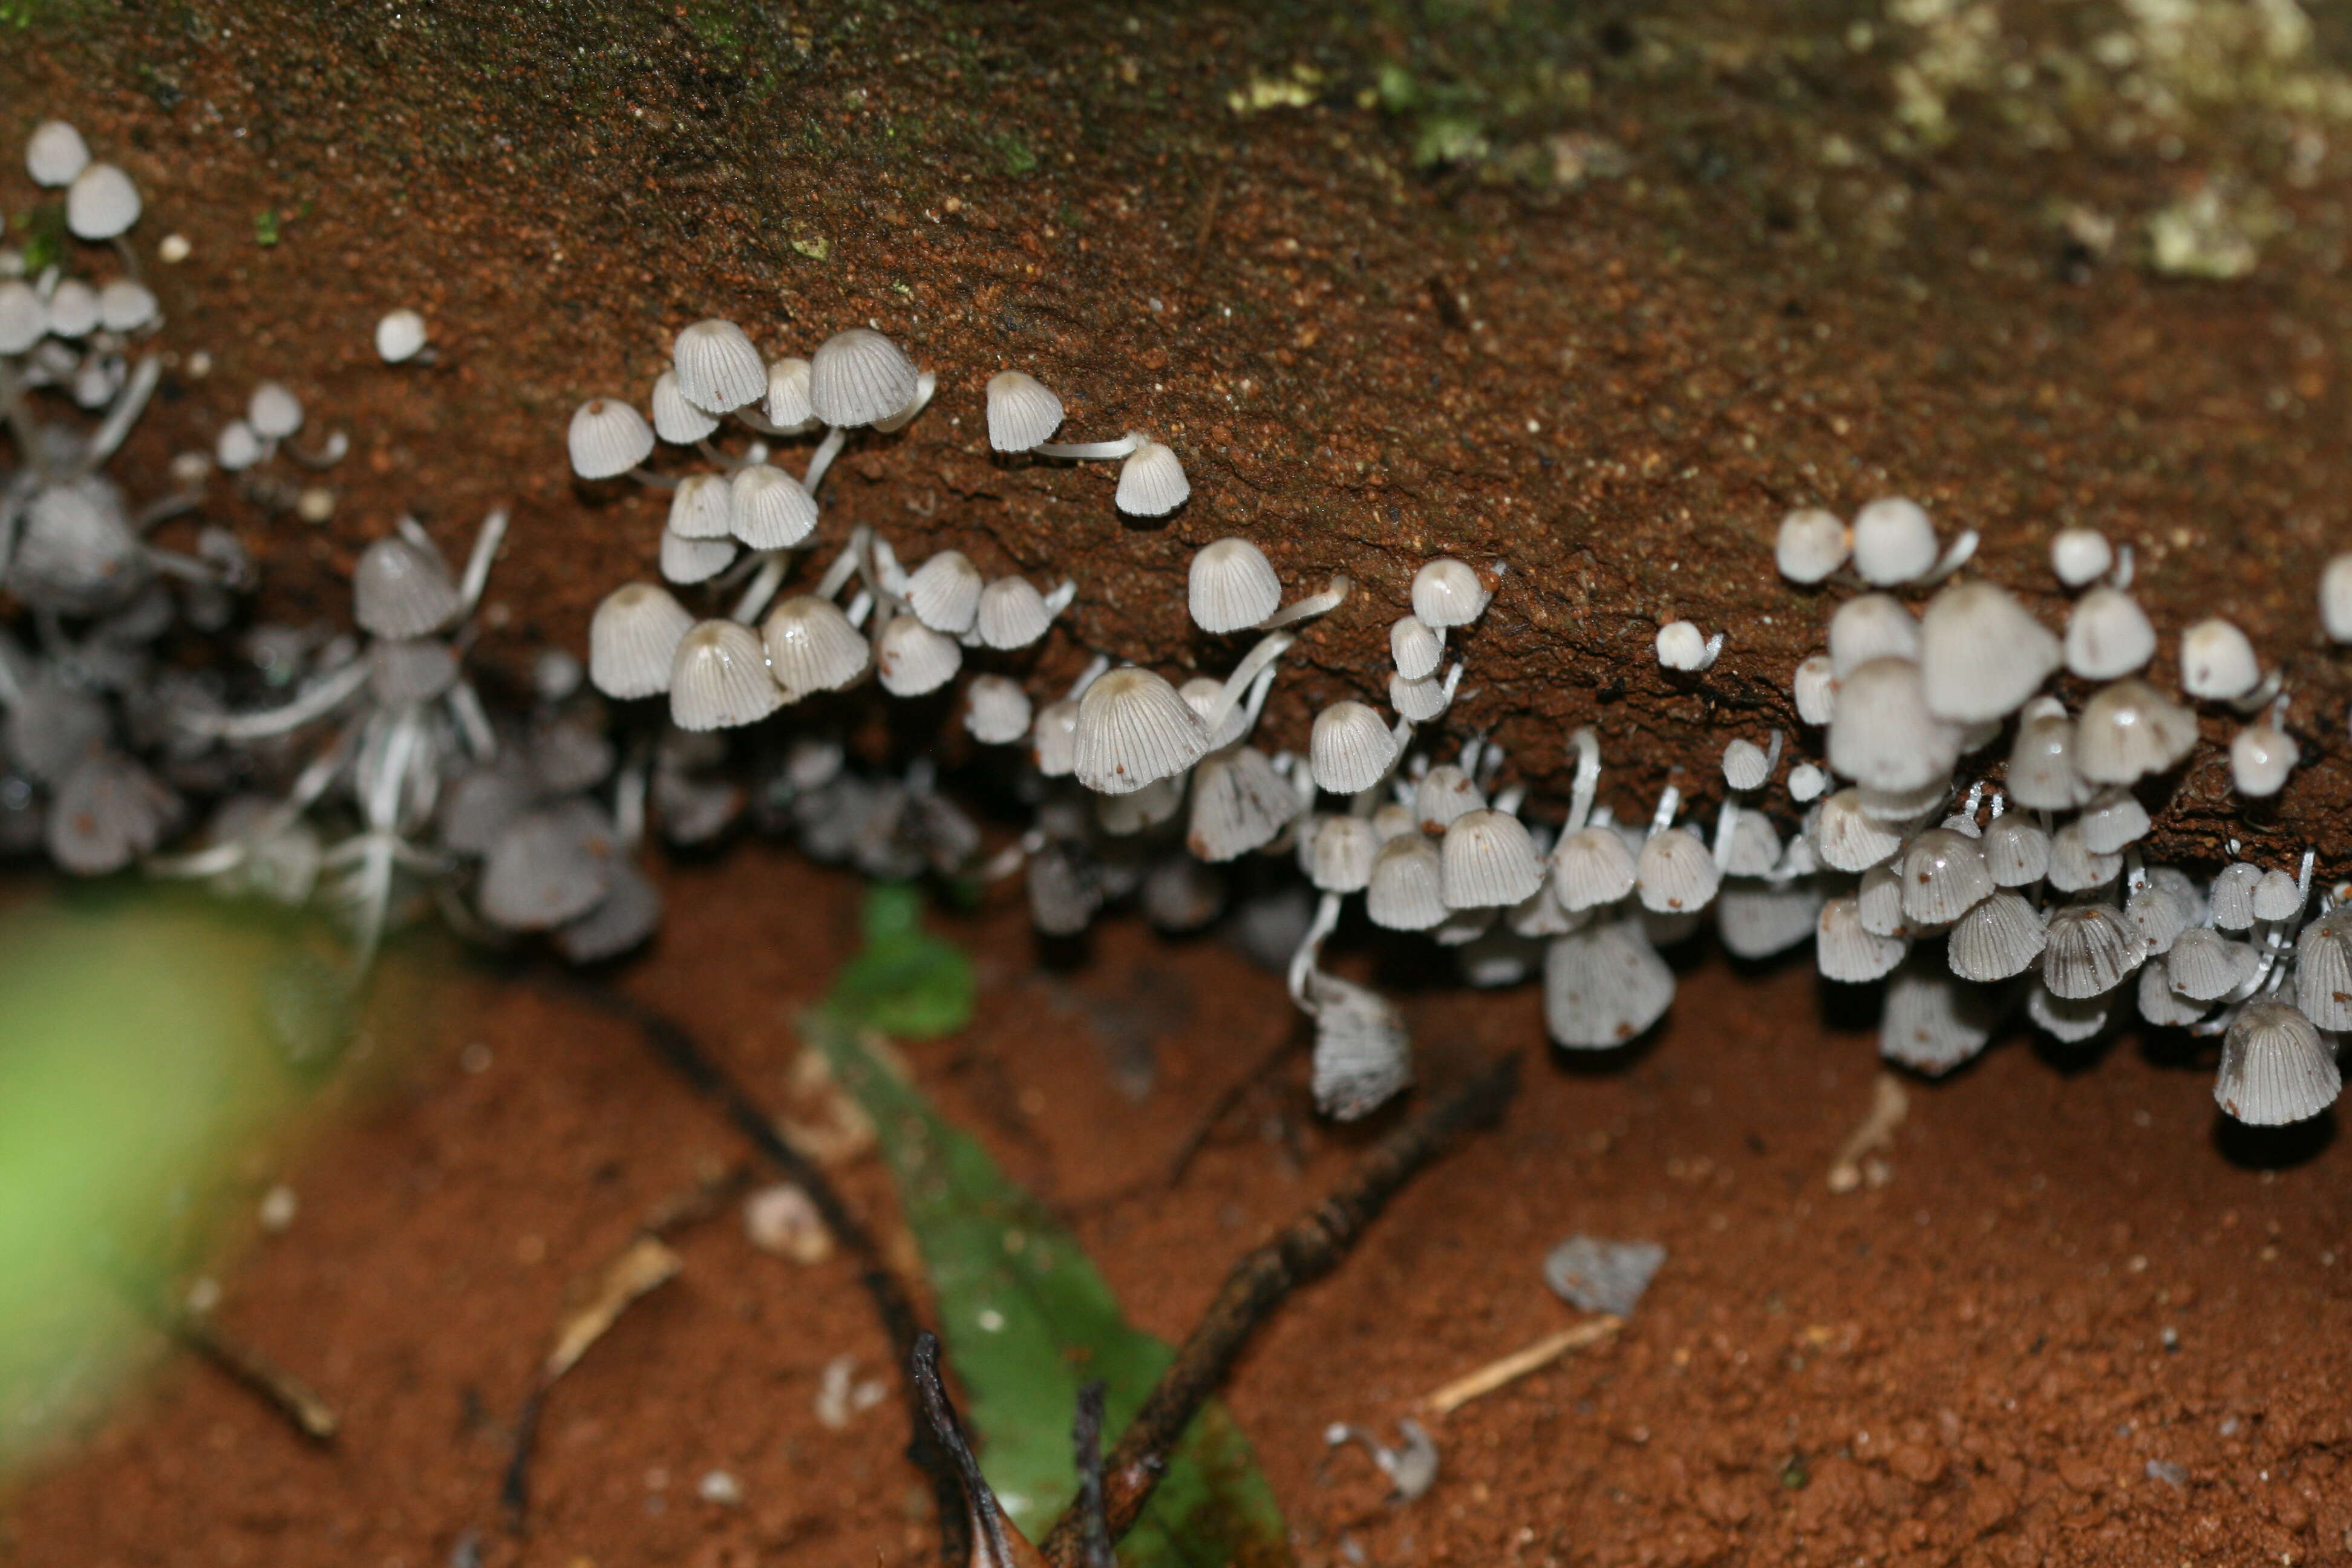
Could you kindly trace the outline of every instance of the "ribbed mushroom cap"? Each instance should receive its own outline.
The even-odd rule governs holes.
[[[719,416],[688,400],[679,387],[676,371],[665,371],[656,378],[651,396],[652,424],[658,439],[677,445],[690,445],[709,436],[719,428]]]
[[[1721,880],[1719,871],[1703,841],[1685,829],[1671,828],[1649,837],[1637,858],[1637,885],[1643,908],[1661,914],[1692,913],[1704,908],[1713,899]]]
[[[2147,868],[2147,881],[2131,894],[2126,907],[2126,919],[2138,934],[2150,957],[2167,953],[2181,932],[2204,921],[2206,911],[2201,891],[2186,874],[2172,867],[2161,865]]]
[[[380,319],[374,331],[374,345],[380,359],[388,363],[402,363],[412,359],[425,348],[427,339],[427,325],[418,311],[404,308],[392,310]]]
[[[1400,836],[1418,833],[1420,829],[1416,814],[1409,805],[1391,800],[1375,806],[1370,821],[1381,843]]]
[[[617,399],[599,397],[582,404],[572,414],[568,432],[569,457],[575,474],[585,480],[600,480],[617,477],[638,466],[653,452],[656,432],[634,407]]]
[[[1129,837],[1172,818],[1182,806],[1188,775],[1181,773],[1153,781],[1136,790],[1117,795],[1096,795],[1091,797],[1097,822],[1107,835]]]
[[[1811,827],[1815,848],[1823,863],[1834,869],[1859,873],[1885,860],[1900,848],[1903,837],[1898,830],[1874,818],[1863,809],[1859,791],[1850,788],[1833,793],[1823,800]]]
[[[110,280],[100,289],[98,297],[100,325],[107,331],[119,334],[134,331],[153,322],[159,315],[159,304],[153,292],[136,280],[123,278]]]
[[[675,342],[673,359],[677,389],[685,400],[711,414],[724,414],[762,399],[769,387],[767,366],[744,332],[731,321],[715,318],[696,321],[681,331]]]
[[[1841,679],[1863,665],[1881,658],[1895,658],[1917,662],[1921,650],[1920,625],[1902,602],[1886,594],[1865,594],[1847,601],[1832,616],[1828,637],[1829,655],[1834,675]]]
[[[1879,1047],[1883,1058],[1930,1076],[1945,1074],[1982,1051],[2001,1013],[1999,992],[1956,977],[1927,957],[1914,957],[1898,968],[1886,985]]]
[[[1856,798],[1862,811],[1881,823],[1908,826],[1939,811],[1951,795],[1948,781],[1938,778],[1912,789],[1883,789],[1865,784],[1856,785]]]
[[[2146,1023],[2161,1027],[2185,1027],[2203,1020],[2209,1008],[2184,996],[2172,988],[2166,964],[2151,962],[2144,965],[2136,983],[2138,1011]]]
[[[1425,563],[1417,573],[1410,593],[1414,615],[1434,631],[1469,625],[1484,612],[1490,596],[1475,570],[1465,563],[1453,557],[1440,557]]]
[[[1310,970],[1306,989],[1306,1004],[1317,1020],[1311,1083],[1318,1110],[1338,1121],[1362,1118],[1407,1087],[1412,1079],[1410,1036],[1400,1010],[1375,992],[1340,978]]]
[[[874,652],[878,683],[894,697],[909,698],[934,691],[952,679],[961,668],[961,647],[954,638],[927,626],[915,615],[898,615],[886,625]]]
[[[2050,835],[2022,813],[2010,813],[1994,821],[1986,830],[1979,844],[1988,868],[1996,885],[2002,888],[2024,888],[2042,879],[2048,868],[2051,848]]]
[[[551,797],[590,790],[604,781],[611,772],[617,754],[610,739],[583,717],[566,717],[533,721],[523,754],[531,776],[542,793]]]
[[[870,425],[899,412],[915,397],[919,376],[912,362],[882,333],[866,328],[852,328],[833,336],[818,348],[810,364],[810,403],[815,416],[828,426],[850,427]]]
[[[2143,776],[2166,771],[2185,758],[2196,743],[2198,730],[2194,715],[2140,679],[2127,679],[2103,688],[2087,701],[2076,728],[2075,765],[2084,778],[2093,784],[2131,784]]]
[[[678,643],[693,625],[693,616],[666,591],[651,584],[630,584],[614,591],[601,602],[591,622],[590,679],[599,690],[615,699],[636,699],[667,691]]]
[[[1726,879],[1713,904],[1717,933],[1726,949],[1738,958],[1754,961],[1767,959],[1794,947],[1813,934],[1823,895],[1809,879],[1780,884],[1751,878],[1736,877]]]
[[[2226,620],[2212,616],[2196,623],[2182,634],[2179,649],[2182,688],[2189,696],[2210,700],[2233,700],[2252,690],[2261,679],[2258,658],[2243,632]]]
[[[1126,794],[1190,768],[1206,751],[1209,738],[1194,710],[1164,679],[1147,669],[1130,666],[1110,671],[1090,684],[1080,700],[1075,735],[1074,773],[1082,785],[1103,795]]]
[[[1918,667],[1900,658],[1882,658],[1858,667],[1842,679],[1828,739],[1828,762],[1835,771],[1861,784],[1889,791],[1908,791],[1948,781],[1958,757],[1958,737],[1956,729],[1935,717],[1927,708]]]
[[[786,698],[769,673],[760,638],[751,628],[727,619],[698,622],[680,640],[673,660],[669,687],[672,721],[682,730],[699,731],[738,727],[758,721],[782,706]]]
[[[2145,837],[2150,826],[2148,815],[2138,800],[2126,789],[2111,787],[2101,791],[2083,810],[2079,822],[2084,845],[2096,854],[2115,854]]]
[[[1298,794],[1263,753],[1249,746],[1207,755],[1194,770],[1187,846],[1192,855],[1208,863],[1224,863],[1271,843],[1304,808]]]
[[[1407,680],[1420,680],[1433,676],[1443,657],[1443,644],[1436,632],[1416,616],[1406,616],[1391,625],[1390,635],[1391,650],[1397,675]]]
[[[1188,585],[1189,608],[1193,622],[1206,632],[1223,634],[1256,626],[1279,609],[1281,590],[1278,576],[1262,551],[1254,543],[1237,537],[1215,541],[1195,552],[1190,565]]]
[[[486,856],[503,832],[530,808],[534,797],[534,783],[523,771],[510,766],[487,765],[464,773],[444,787],[434,816],[441,847],[463,855]]]
[[[2115,560],[2112,548],[2104,535],[2090,529],[2067,529],[2053,537],[2051,548],[2052,570],[2067,588],[2078,588],[2107,572]]]
[[[1315,784],[1322,789],[1339,795],[1352,795],[1372,786],[1387,774],[1396,757],[1398,743],[1390,727],[1368,705],[1345,699],[1320,710],[1315,718],[1310,733],[1310,766]]]
[[[1544,865],[1524,824],[1508,813],[1480,807],[1457,815],[1444,829],[1441,858],[1441,894],[1449,910],[1514,906],[1535,893],[1541,885]]]
[[[730,526],[735,536],[754,550],[787,549],[803,542],[815,531],[819,516],[817,505],[795,478],[771,464],[750,464],[737,470],[730,480]]]
[[[1633,921],[1620,919],[1595,922],[1549,942],[1544,965],[1544,1011],[1547,1028],[1557,1045],[1572,1049],[1606,1049],[1626,1045],[1655,1024],[1673,1002],[1675,977]]]
[[[2352,551],[2333,555],[2323,569],[2320,582],[2319,595],[2322,626],[2327,636],[2336,643],[2352,643]]]
[[[2136,933],[2116,910],[2103,903],[2063,907],[2050,915],[2042,969],[2044,982],[2054,995],[2069,1000],[2095,997],[2114,989],[2143,962],[2146,952]]]
[[[1505,918],[1508,930],[1525,938],[1542,938],[1563,934],[1580,927],[1590,918],[1589,911],[1569,911],[1558,900],[1549,868],[1537,891],[1508,910]]]
[[[1318,890],[1345,894],[1366,889],[1382,840],[1370,821],[1350,815],[1320,818],[1311,836],[1302,840],[1302,863],[1310,881]]]
[[[1080,706],[1076,700],[1064,700],[1047,705],[1038,711],[1033,731],[1032,758],[1041,775],[1049,778],[1070,776],[1076,767],[1076,728]]]
[[[1829,724],[1832,721],[1838,684],[1833,661],[1826,653],[1809,657],[1796,667],[1790,682],[1793,704],[1802,722],[1818,727]]]
[[[2032,1023],[2063,1044],[2077,1044],[2094,1038],[2106,1026],[2116,998],[2113,993],[2092,998],[2060,998],[2051,992],[2042,979],[2037,976],[2025,986],[2025,1013]]]
[[[2072,672],[2087,679],[2106,680],[2133,673],[2145,666],[2155,653],[2157,638],[2152,626],[2134,598],[2117,589],[2104,586],[2092,589],[2076,601],[2069,616],[2064,644],[2065,664]]]
[[[1767,816],[1756,810],[1740,810],[1735,819],[1722,868],[1727,876],[1752,878],[1769,875],[1782,860],[1782,844]],[[1810,858],[1811,852],[1808,845],[1805,851]]]
[[[2045,938],[2042,918],[2033,905],[2016,894],[2004,892],[1992,895],[1968,911],[1953,929],[1948,945],[1948,961],[1954,973],[1973,982],[1998,982],[2025,972],[2042,952]]]
[[[1367,913],[1375,924],[1391,930],[1424,931],[1437,926],[1448,913],[1443,898],[1441,857],[1434,844],[1414,833],[1385,841],[1376,855],[1367,888]]]
[[[1784,516],[1778,531],[1775,553],[1776,564],[1781,575],[1792,582],[1808,584],[1819,583],[1844,564],[1851,548],[1851,535],[1846,524],[1832,513],[1816,507],[1793,510]]]
[[[1189,679],[1177,689],[1206,726],[1211,714],[1220,704],[1225,682],[1211,677],[1198,676]],[[1243,739],[1249,726],[1249,716],[1244,705],[1236,704],[1226,710],[1214,730],[1209,732],[1208,744],[1212,752],[1223,749]]]
[[[974,626],[982,643],[992,649],[1008,649],[1026,647],[1042,637],[1051,624],[1051,616],[1042,595],[1023,577],[1004,577],[987,582],[981,594]]]
[[[975,739],[985,744],[1008,744],[1019,742],[1028,735],[1034,717],[1031,701],[1018,681],[1003,675],[987,673],[977,675],[966,685],[965,728]]]
[[[2230,752],[2232,784],[2238,794],[2252,798],[2266,798],[2280,792],[2299,758],[2299,750],[2290,735],[2268,720],[2242,727],[2232,739]]]
[[[818,423],[811,400],[811,364],[806,359],[786,356],[769,366],[764,412],[768,422],[784,432],[795,432]]]
[[[2253,909],[2253,895],[2263,877],[2262,868],[2242,861],[2225,866],[2215,877],[2210,889],[2210,911],[2213,925],[2224,931],[2244,931],[2258,918]]]
[[[667,531],[681,539],[699,541],[729,539],[734,531],[730,480],[722,474],[698,474],[683,479],[673,492],[667,524]]]
[[[1880,979],[1896,968],[1909,950],[1909,942],[1903,937],[1881,935],[1867,929],[1862,922],[1859,900],[1852,895],[1828,899],[1822,906],[1815,927],[1817,969],[1826,979],[1854,984]]]
[[[31,606],[69,614],[96,614],[126,601],[152,574],[139,538],[123,510],[121,494],[110,482],[96,477],[75,482],[47,484],[35,490],[23,513],[22,530],[7,570],[9,589]]]
[[[0,354],[17,354],[27,351],[48,331],[48,308],[39,294],[28,284],[20,279],[0,279]]]
[[[2290,921],[2301,913],[2306,896],[2294,877],[2283,870],[2273,868],[2265,871],[2253,891],[2252,905],[2257,920],[2274,922]]]
[[[1867,583],[1883,587],[1911,582],[1926,574],[1936,563],[1937,549],[1934,528],[1925,510],[1915,502],[1904,498],[1884,498],[1868,502],[1856,515],[1853,527],[1853,559],[1856,571]]]
[[[2080,821],[2065,823],[2052,836],[2050,858],[2045,874],[2053,890],[2068,893],[2082,892],[2111,884],[2122,870],[2121,856],[2111,854],[2102,855],[2091,849],[2084,837]]]
[[[2297,1003],[2304,1013],[2319,1027],[2334,1030],[2352,1029],[2352,905],[2341,905],[2305,926],[2298,938],[2294,973]]]
[[[2342,1089],[2341,1072],[2330,1045],[2308,1018],[2292,1005],[2266,999],[2248,1004],[2227,1031],[2215,1087],[2215,1102],[2231,1118],[2250,1125],[2284,1125],[2314,1117],[2336,1101]]]
[[[1114,499],[1118,511],[1132,517],[1158,518],[1173,512],[1190,498],[1190,486],[1179,458],[1171,449],[1159,441],[1146,440],[1123,460]]]
[[[2252,950],[2243,944],[2232,942],[2210,927],[2189,927],[2178,934],[2164,961],[2171,987],[2182,996],[2200,1003],[2216,1001],[2237,986],[2252,972]]]
[[[1864,872],[1856,894],[1861,921],[1865,930],[1881,936],[1901,936],[1913,934],[1915,928],[1903,912],[1903,880],[1899,868],[1892,864],[1882,864]]]
[[[1918,656],[1927,705],[1939,717],[1959,724],[2000,720],[2024,703],[2060,664],[2060,642],[2010,594],[1986,582],[1966,582],[1947,586],[1929,602],[1920,626]]]
[[[856,681],[865,672],[869,654],[866,640],[831,600],[805,594],[782,600],[766,617],[761,634],[774,680],[793,700],[819,690],[841,689]]]
[[[2063,711],[2027,716],[2020,724],[2011,752],[2007,775],[2008,793],[2017,804],[2038,810],[2071,810],[2089,799],[2092,786],[2078,773],[2074,761],[2076,725]]]
[[[1979,842],[1958,832],[1938,828],[1917,835],[1905,850],[1902,866],[1902,903],[1906,921],[1917,924],[1946,925],[1957,920],[1995,894],[1996,887]]]
[[[1422,830],[1433,835],[1444,833],[1455,819],[1467,813],[1486,807],[1486,800],[1476,785],[1458,765],[1448,763],[1431,768],[1416,784],[1413,810]]]
[[[560,953],[571,963],[584,964],[604,962],[643,943],[657,929],[664,910],[660,891],[626,859],[614,858],[609,865],[609,884],[604,897],[589,913],[554,931],[551,941]]]
[[[732,538],[709,539],[688,539],[665,529],[661,537],[658,557],[659,571],[666,581],[683,585],[706,582],[724,572],[736,557],[737,546]]]
[[[588,801],[577,799],[517,818],[499,835],[485,860],[478,900],[484,919],[503,929],[520,931],[544,930],[579,919],[603,901],[611,887],[616,846],[613,824],[602,810]]]
[[[439,630],[461,611],[463,602],[441,559],[402,535],[393,534],[372,542],[358,560],[352,574],[355,618],[362,629],[383,638],[414,638]]]
[[[90,155],[84,139],[73,125],[60,121],[47,120],[37,125],[26,145],[26,170],[36,184],[49,188],[66,188],[89,166]]]
[[[1050,438],[1064,420],[1064,407],[1059,398],[1031,375],[1009,369],[992,377],[986,387],[986,413],[991,445],[995,450],[1010,453],[1026,452]]]
[[[1762,787],[1769,778],[1768,758],[1765,750],[1746,738],[1735,737],[1726,744],[1722,758],[1722,770],[1727,785],[1734,791],[1752,791]]]
[[[118,870],[152,850],[179,815],[178,798],[136,762],[112,751],[97,750],[83,757],[58,783],[45,822],[47,845],[51,859],[62,869],[75,875],[96,876]]]
[[[984,585],[982,574],[961,551],[944,550],[930,556],[908,580],[907,598],[916,616],[934,631],[956,637],[973,630]]]
[[[1414,723],[1432,722],[1443,715],[1450,702],[1444,681],[1433,676],[1418,680],[1408,680],[1400,674],[1391,673],[1389,682],[1389,695],[1391,706],[1402,717]]]
[[[378,704],[392,707],[429,701],[443,695],[457,682],[459,660],[450,645],[434,637],[409,639],[376,638],[368,648],[370,693]]]
[[[1801,762],[1790,768],[1788,778],[1788,787],[1791,799],[1801,805],[1809,804],[1827,793],[1830,778],[1826,771],[1816,764],[1809,762]]]
[[[134,184],[124,172],[113,164],[100,163],[89,165],[70,182],[66,200],[68,227],[80,239],[94,241],[113,239],[133,226],[142,213],[142,199]]]
[[[1633,891],[1638,878],[1634,856],[1613,828],[1589,826],[1563,837],[1553,849],[1551,860],[1555,894],[1565,910],[1580,911],[1617,901]]]

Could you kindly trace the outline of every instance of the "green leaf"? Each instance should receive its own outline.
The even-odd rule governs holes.
[[[981,1442],[983,1468],[1010,1515],[1033,1538],[1050,1525],[1076,1489],[1069,1432],[1079,1384],[1098,1378],[1107,1384],[1107,1434],[1116,1436],[1174,1356],[1170,1346],[1128,1323],[1109,1289],[1074,1239],[971,1138],[945,1121],[916,1087],[898,1077],[860,1038],[877,1014],[874,988],[881,977],[915,975],[914,950],[947,948],[915,926],[920,905],[908,889],[883,889],[866,905],[867,950],[845,972],[833,1000],[805,1019],[803,1029],[874,1121],[907,1219],[926,1259],[949,1360],[970,1397],[969,1419]],[[1211,1404],[1194,1422],[1141,1519],[1121,1545],[1127,1568],[1271,1568],[1289,1562],[1284,1521],[1244,1436],[1221,1405]],[[969,964],[957,969],[958,1005],[969,1014]]]
[[[974,983],[969,959],[952,944],[931,936],[921,928],[922,898],[919,890],[908,885],[882,885],[870,891],[862,915],[866,945],[840,975],[828,1005],[851,1028],[869,1028],[901,1037],[926,1038],[954,1033],[970,1020]]]

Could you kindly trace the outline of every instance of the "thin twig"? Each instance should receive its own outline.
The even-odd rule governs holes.
[[[1563,1329],[1518,1352],[1501,1358],[1449,1383],[1428,1395],[1423,1402],[1432,1414],[1442,1415],[1554,1362],[1570,1351],[1603,1340],[1622,1327],[1622,1319],[1605,1314]]]
[[[1072,1436],[1079,1487],[1073,1506],[1078,1519],[1082,1568],[1117,1568],[1104,1502],[1103,1470],[1100,1439],[1105,1413],[1106,1384],[1097,1379],[1083,1385],[1079,1391]]]
[[[1329,1271],[1404,1184],[1452,1144],[1458,1133],[1494,1121],[1517,1089],[1517,1058],[1503,1057],[1400,1128],[1360,1160],[1348,1182],[1271,1242],[1243,1258],[1115,1447],[1107,1465],[1104,1511],[1114,1541],[1139,1517],[1192,1418],[1224,1379],[1244,1346],[1292,1289]],[[1055,1523],[1042,1547],[1054,1568],[1084,1568],[1083,1522],[1075,1506]]]
[[[685,1026],[659,1011],[615,990],[557,972],[542,973],[541,984],[557,994],[633,1025],[653,1053],[727,1118],[784,1177],[807,1194],[829,1230],[857,1263],[863,1283],[891,1346],[891,1362],[898,1369],[912,1430],[908,1457],[930,1480],[940,1520],[943,1561],[962,1567],[971,1555],[961,1483],[953,1465],[933,1438],[923,1395],[911,1370],[922,1327],[914,1304],[877,1244],[820,1168],[780,1136],[774,1121],[701,1048]]]
[[[322,1444],[331,1440],[340,1427],[335,1411],[308,1384],[256,1349],[223,1331],[202,1315],[184,1312],[173,1316],[168,1327],[173,1338],[262,1397],[289,1420],[304,1437]]]
[[[1191,1165],[1221,1124],[1247,1096],[1297,1052],[1304,1036],[1287,1028],[1274,1047],[1242,1076],[1225,1089],[1199,1119],[1170,1163],[1164,1184],[1171,1191],[1181,1184]]]

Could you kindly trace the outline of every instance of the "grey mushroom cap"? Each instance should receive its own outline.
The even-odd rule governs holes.
[[[363,629],[381,638],[419,638],[444,626],[459,614],[463,602],[441,559],[404,536],[395,534],[376,541],[362,553],[352,573],[355,617]]]
[[[485,862],[479,892],[480,913],[492,924],[511,931],[545,930],[577,920],[596,907],[611,889],[616,845],[612,823],[601,809],[587,802],[576,800],[517,818],[497,837]]]

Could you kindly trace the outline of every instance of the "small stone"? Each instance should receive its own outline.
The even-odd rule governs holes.
[[[1663,1246],[1650,1242],[1612,1242],[1579,1234],[1559,1244],[1545,1259],[1544,1273],[1548,1285],[1580,1310],[1629,1317],[1667,1254]]]
[[[2190,1474],[2185,1467],[2170,1461],[2151,1458],[2146,1463],[2145,1471],[2149,1479],[2164,1482],[2177,1489],[2185,1489]]]
[[[158,257],[166,265],[176,265],[186,260],[192,253],[192,244],[185,236],[175,232],[165,236],[158,245]]]
[[[325,487],[314,486],[304,489],[298,497],[296,508],[298,515],[304,522],[315,525],[323,524],[333,517],[337,498],[332,490]]]
[[[760,1250],[805,1265],[822,1261],[833,1252],[833,1239],[811,1199],[800,1187],[788,1184],[777,1184],[755,1191],[744,1200],[743,1217],[747,1238]]]
[[[722,1469],[713,1469],[701,1476],[697,1486],[698,1494],[704,1501],[723,1506],[738,1506],[743,1501],[743,1489],[738,1479],[730,1472]]]
[[[288,1184],[278,1184],[269,1188],[261,1198],[257,1211],[258,1222],[264,1231],[272,1234],[281,1234],[290,1227],[297,1215],[299,1204],[295,1191]]]

